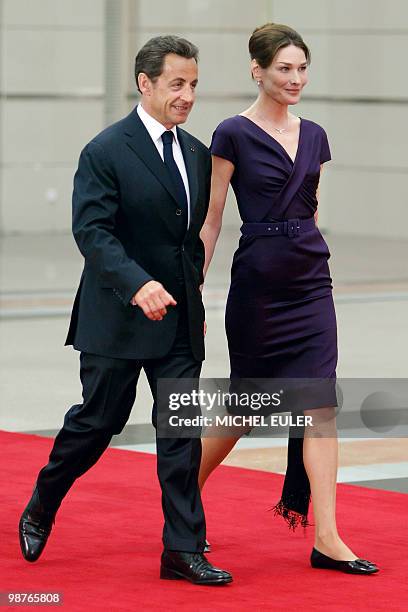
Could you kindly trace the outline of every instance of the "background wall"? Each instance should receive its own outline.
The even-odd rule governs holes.
[[[250,78],[247,42],[253,28],[267,21],[287,23],[300,31],[312,50],[311,80],[295,113],[321,123],[328,133],[334,161],[327,165],[322,184],[320,222],[328,231],[339,233],[407,237],[408,215],[407,199],[408,163],[405,146],[408,141],[406,58],[408,47],[408,4],[403,0],[260,0],[181,0],[170,2],[163,0],[0,0],[0,231],[4,234],[12,233],[69,231],[72,179],[80,150],[89,139],[107,124],[127,112],[138,101],[132,75],[135,52],[151,36],[164,33],[175,33],[191,39],[200,47],[200,79],[198,100],[186,127],[209,145],[213,129],[221,120],[244,109],[253,101],[257,91]],[[239,222],[231,197],[224,219],[227,225]]]
[[[104,71],[103,60],[104,38],[104,3],[98,0],[3,0],[1,4],[1,61],[2,65],[1,100],[1,205],[1,229],[2,233],[70,230],[70,205],[73,174],[81,148],[103,125],[104,93]]]

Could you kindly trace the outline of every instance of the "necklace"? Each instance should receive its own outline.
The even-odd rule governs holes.
[[[279,128],[272,125],[271,126],[277,133],[282,134],[288,131],[289,117],[288,119],[287,126],[284,128]],[[256,113],[255,116],[257,116],[260,120],[265,122],[268,126],[270,124],[270,120],[269,120],[264,117],[263,117]]]

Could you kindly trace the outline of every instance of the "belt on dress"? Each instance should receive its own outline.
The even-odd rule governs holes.
[[[279,221],[248,223],[243,223],[240,229],[242,234],[242,235],[255,236],[277,236],[286,235],[290,238],[296,236],[300,233],[310,231],[316,227],[314,217],[304,219],[300,219],[296,218]]]

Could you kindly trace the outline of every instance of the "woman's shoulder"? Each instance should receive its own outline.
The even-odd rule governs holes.
[[[310,130],[316,133],[318,133],[322,135],[327,135],[326,132],[325,128],[319,124],[309,119],[307,119],[302,117],[301,119],[302,123],[308,126]]]
[[[237,116],[233,116],[224,120],[218,125],[213,133],[210,149],[212,154],[226,159],[235,165],[238,161],[238,152],[240,148],[239,138],[236,137],[240,133]]]
[[[215,133],[221,133],[227,135],[232,135],[236,133],[238,122],[239,124],[239,115],[235,115],[225,119],[219,123],[215,129]]]

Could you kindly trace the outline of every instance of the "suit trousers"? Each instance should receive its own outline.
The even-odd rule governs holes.
[[[175,340],[170,352],[164,357],[158,359],[136,360],[118,359],[86,353],[80,353],[80,374],[83,390],[83,403],[72,406],[65,416],[63,427],[57,435],[47,465],[40,471],[37,482],[40,499],[46,508],[56,510],[75,480],[93,466],[108,446],[113,435],[121,432],[127,422],[135,399],[137,383],[142,367],[146,374],[154,400],[152,418],[155,426],[157,410],[157,380],[161,378],[189,378],[198,380],[202,363],[194,358],[191,351],[186,312],[182,306],[179,315],[179,321]],[[156,435],[157,453],[157,470],[162,492],[162,506],[164,515],[163,544],[166,549],[190,552],[202,552],[205,540],[205,519],[198,484],[198,476],[201,458],[201,440],[186,438],[161,438]]]

